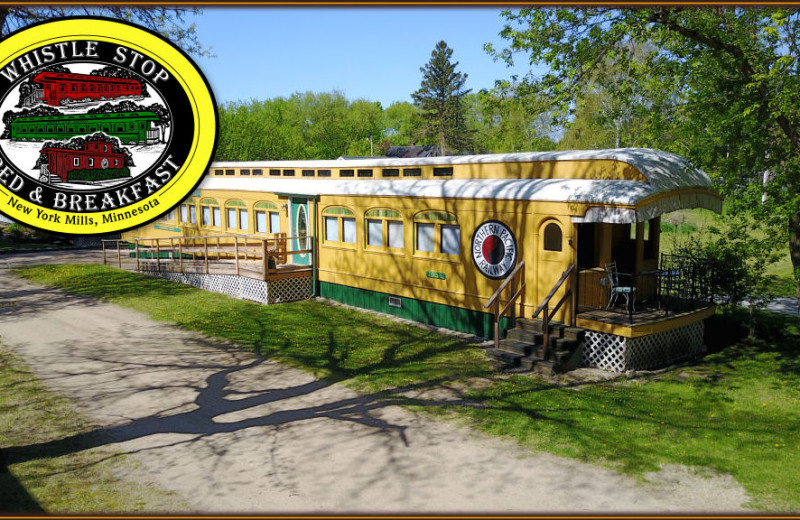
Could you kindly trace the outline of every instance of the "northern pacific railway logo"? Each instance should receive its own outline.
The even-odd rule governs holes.
[[[69,18],[25,28],[0,43],[0,211],[13,219],[38,228],[69,234],[99,234],[127,230],[159,217],[186,197],[200,182],[213,155],[218,130],[216,105],[206,79],[187,55],[163,37],[135,25],[102,18]]]
[[[496,220],[491,220],[483,223],[478,227],[473,235],[472,244],[472,255],[475,265],[482,274],[492,279],[501,279],[506,277],[516,265],[518,254],[517,244],[514,235],[506,225]]]

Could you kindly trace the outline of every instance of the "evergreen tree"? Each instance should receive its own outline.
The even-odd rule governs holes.
[[[451,63],[451,57],[453,52],[444,41],[440,41],[432,52],[430,61],[419,70],[424,73],[420,89],[412,94],[413,103],[420,109],[422,118],[425,123],[424,136],[434,139],[439,146],[441,155],[446,155],[448,149],[457,152],[471,147],[471,135],[467,125],[465,96],[470,93],[470,89],[463,89],[468,75],[455,70],[459,62]]]

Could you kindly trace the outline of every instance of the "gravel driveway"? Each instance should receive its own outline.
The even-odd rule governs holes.
[[[681,467],[666,468],[643,482],[592,465],[527,450],[507,441],[481,434],[464,427],[422,416],[251,354],[117,306],[80,298],[23,281],[0,267],[0,342],[22,356],[47,386],[73,399],[80,410],[92,419],[105,440],[140,463],[125,477],[156,484],[176,492],[197,512],[215,513],[346,512],[438,513],[657,512],[740,512],[747,498],[742,488],[728,475],[702,476]],[[98,444],[97,435],[54,443],[63,450],[90,449]],[[17,459],[36,458],[36,446],[5,447]],[[35,256],[16,255],[15,261],[36,262]]]

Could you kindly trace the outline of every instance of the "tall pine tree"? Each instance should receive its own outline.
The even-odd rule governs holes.
[[[440,154],[445,155],[450,151],[457,153],[471,147],[471,136],[467,124],[465,96],[470,93],[471,89],[463,89],[468,75],[455,71],[458,62],[452,63],[451,58],[453,52],[444,41],[440,41],[432,52],[429,62],[419,70],[424,73],[420,89],[412,94],[413,102],[420,110],[425,126],[424,130],[425,136],[436,141],[440,149]]]

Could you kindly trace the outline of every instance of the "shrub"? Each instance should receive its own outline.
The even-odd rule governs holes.
[[[6,233],[12,241],[19,241],[28,234],[28,229],[20,223],[15,222],[9,225],[6,229]]]

